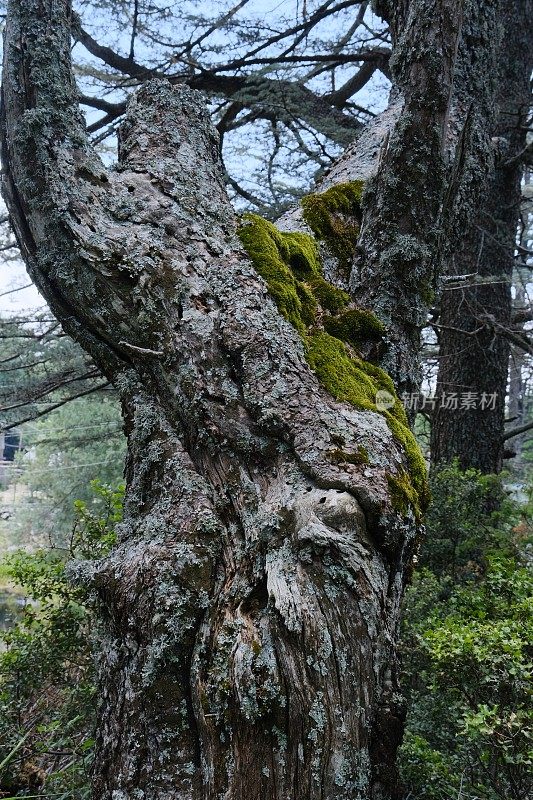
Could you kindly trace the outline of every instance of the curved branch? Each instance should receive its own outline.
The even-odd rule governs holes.
[[[155,77],[164,77],[155,70],[143,66],[134,61],[134,57],[124,57],[119,55],[109,47],[101,45],[82,28],[80,17],[76,14],[72,12],[71,23],[71,30],[73,38],[80,43],[93,55],[101,60],[109,66],[126,75],[142,80],[146,80]]]
[[[330,93],[326,97],[336,108],[343,108],[348,100],[355,94],[363,88],[373,76],[376,70],[380,67],[372,62],[368,61],[349,79],[338,89]]]

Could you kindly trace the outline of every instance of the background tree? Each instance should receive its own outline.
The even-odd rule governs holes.
[[[59,324],[48,310],[28,317],[19,315],[0,318],[0,424],[3,431],[8,431],[30,420],[36,420],[74,399],[87,396],[108,389],[108,382],[103,379],[98,369],[82,350],[63,332]]]
[[[13,469],[16,475],[6,475],[23,486],[23,491],[16,504],[8,508],[10,513],[9,528],[11,543],[19,546],[67,548],[71,537],[75,514],[74,501],[90,502],[93,495],[91,482],[98,479],[102,484],[115,487],[121,483],[124,465],[125,445],[119,409],[115,396],[90,396],[71,401],[56,411],[48,414],[39,422],[23,428],[23,453],[16,458]]]
[[[431,453],[434,463],[449,462],[456,456],[463,468],[475,467],[487,474],[502,470],[505,445],[506,400],[511,344],[530,355],[533,351],[530,339],[513,316],[512,286],[517,266],[517,236],[521,213],[521,188],[524,160],[531,157],[531,150],[526,145],[531,106],[530,78],[533,65],[533,4],[527,0],[507,4],[502,13],[505,34],[498,63],[498,113],[494,128],[495,166],[484,193],[484,202],[463,244],[451,257],[447,281],[443,288],[438,314],[439,366],[436,396],[438,400],[432,419]],[[476,408],[441,403],[443,396],[456,397],[469,392],[476,398]],[[518,315],[532,310],[524,307],[525,293],[520,295]]]
[[[120,482],[123,468],[124,446],[119,405],[116,395],[92,361],[61,329],[58,322],[47,312],[24,318],[19,315],[0,319],[0,420],[2,431],[15,433],[12,460],[2,465],[1,487],[11,486],[3,500],[1,513],[10,520],[6,534],[8,546],[43,546],[52,542],[57,546],[68,541],[72,527],[74,499],[88,500],[90,481],[100,477],[103,483],[115,485]]]

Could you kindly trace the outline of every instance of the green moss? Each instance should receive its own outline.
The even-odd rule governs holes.
[[[387,477],[393,507],[402,514],[407,515],[410,506],[418,510],[419,507],[419,499],[410,476],[405,470],[401,469],[396,475],[389,474]]]
[[[205,714],[209,711],[209,701],[206,693],[204,688],[201,684],[199,687],[199,698],[201,706]]]
[[[280,245],[283,255],[296,277],[303,280],[316,276],[322,276],[322,269],[318,250],[315,242],[312,237],[306,234],[297,232],[279,232],[273,224],[272,227],[277,233],[280,238]]]
[[[301,310],[300,312],[301,320],[305,326],[312,325],[316,316],[317,306],[317,302],[312,290],[307,284],[297,281],[295,286],[297,295],[301,303]]]
[[[366,363],[350,354],[343,342],[324,331],[317,331],[306,337],[307,360],[322,384],[333,396],[340,400],[348,402],[359,408],[367,410],[375,410],[375,397],[378,386],[374,379],[365,369]]]
[[[374,340],[379,341],[385,333],[385,326],[376,316],[372,311],[365,309],[351,309],[335,316],[328,316],[324,318],[323,323],[325,329],[328,333],[337,338],[352,344],[357,348],[361,347],[362,343],[369,340]]]
[[[434,287],[427,281],[422,283],[420,292],[423,300],[426,305],[430,307],[435,303],[436,297],[436,293]]]
[[[324,241],[339,260],[342,266],[349,267],[354,253],[359,233],[361,217],[361,199],[364,187],[364,181],[355,181],[348,183],[340,184],[322,193],[308,195],[302,199],[303,218],[310,227],[317,239]]]
[[[328,452],[328,456],[333,463],[345,463],[357,465],[368,465],[370,461],[367,449],[363,445],[359,445],[355,453],[349,453],[341,449],[337,449]]]
[[[418,501],[413,507],[416,515],[419,516],[427,508],[430,498],[426,464],[418,443],[409,426],[403,405],[399,404],[403,413],[399,414],[396,405],[391,413],[387,413],[387,422],[397,442],[401,445],[405,452],[409,468],[409,476],[416,493]]]
[[[409,426],[404,407],[397,396],[391,378],[380,368],[358,357],[347,345],[355,346],[368,339],[377,339],[384,334],[384,326],[370,310],[346,309],[351,298],[324,280],[316,242],[306,234],[281,232],[271,223],[254,214],[246,214],[239,230],[239,236],[256,269],[265,280],[281,314],[300,332],[308,362],[323,386],[331,395],[358,408],[383,414],[396,440],[406,454],[408,472],[391,478],[391,496],[397,510],[404,514],[409,504],[418,516],[427,504],[428,495],[425,462]],[[360,448],[357,454],[348,454],[340,449],[333,452],[333,457],[348,463],[368,464],[368,454]],[[392,405],[388,409],[376,406],[376,396],[379,391],[388,392]]]
[[[342,290],[337,288],[328,282],[321,276],[311,278],[310,284],[313,290],[315,296],[318,300],[323,308],[335,314],[347,305],[350,301],[350,297],[348,293]]]
[[[305,282],[306,277],[320,277],[321,269],[317,248],[312,237],[297,233],[280,233],[273,224],[255,214],[246,214],[239,230],[239,237],[259,274],[264,278],[281,314],[302,334],[315,318],[317,303],[311,289]]]
[[[387,374],[378,367],[352,355],[341,340],[323,331],[317,331],[305,337],[308,362],[322,384],[333,396],[342,401],[348,402],[358,408],[381,413],[386,417],[388,425],[397,441],[405,451],[409,469],[409,478],[412,490],[410,496],[415,514],[419,516],[428,503],[427,471],[424,459],[414,436],[410,429],[403,405],[396,394],[393,382]],[[388,409],[379,409],[376,404],[376,395],[378,391],[386,391],[391,395],[395,405]],[[395,506],[401,513],[405,513],[403,506]]]

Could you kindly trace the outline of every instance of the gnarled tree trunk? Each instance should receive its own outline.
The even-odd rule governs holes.
[[[521,338],[513,331],[511,290],[518,223],[520,218],[522,163],[520,155],[524,152],[530,103],[530,78],[533,65],[533,3],[529,0],[512,0],[501,11],[505,31],[497,65],[498,87],[497,92],[498,112],[493,132],[497,163],[487,181],[481,206],[466,237],[450,261],[449,277],[466,276],[445,285],[440,302],[439,327],[439,369],[436,395],[439,401],[432,417],[431,438],[432,463],[440,464],[457,458],[462,469],[475,467],[485,473],[500,473],[505,453],[504,426],[511,337]]]
[[[67,0],[12,0],[8,13],[3,90],[4,193],[29,271],[64,327],[92,356],[120,393],[128,442],[125,513],[118,544],[107,559],[77,567],[77,578],[96,591],[102,620],[99,727],[94,775],[94,800],[319,800],[392,797],[398,793],[394,759],[402,728],[402,705],[398,695],[395,649],[400,600],[417,534],[425,490],[419,456],[401,414],[379,413],[370,398],[354,405],[336,386],[344,376],[325,357],[315,375],[309,366],[312,341],[327,342],[359,369],[351,385],[383,386],[382,374],[336,337],[325,338],[321,311],[299,332],[280,314],[237,237],[237,222],[221,181],[217,142],[200,94],[159,81],[148,82],[134,97],[121,130],[118,167],[107,171],[87,142],[70,67],[70,7]],[[445,147],[461,2],[421,0],[396,7],[398,77],[405,99],[393,122],[366,207],[360,244],[366,276],[388,267],[388,310],[396,287],[403,300],[407,242],[425,277],[433,274],[438,258],[437,219],[445,187]],[[405,376],[405,348],[401,339],[401,314],[396,316],[382,353]],[[405,323],[409,352],[414,353],[426,300],[411,280],[409,287],[416,312]],[[401,180],[404,163],[412,165],[405,200],[386,195]],[[395,215],[387,234],[387,260],[381,263],[379,243],[393,206]],[[335,400],[316,376],[329,370]],[[443,75],[445,89],[432,96]]]

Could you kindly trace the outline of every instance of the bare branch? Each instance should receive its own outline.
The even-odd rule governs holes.
[[[101,45],[82,28],[79,19],[74,17],[73,34],[87,49],[90,53],[114,69],[141,81],[156,77],[168,80],[172,83],[185,83],[191,87],[211,94],[232,98],[242,107],[253,107],[256,118],[260,117],[273,121],[283,120],[283,116],[288,113],[291,119],[299,117],[335,141],[344,144],[350,142],[362,125],[354,116],[341,113],[339,100],[332,102],[329,96],[320,96],[301,84],[286,80],[273,79],[260,75],[224,75],[218,73],[237,69],[257,63],[278,63],[275,59],[237,60],[227,65],[204,69],[194,74],[168,74],[149,69],[116,53],[110,48]],[[286,56],[281,62],[322,62],[341,64],[367,60],[371,63],[379,63],[390,54],[386,47],[350,55],[340,54],[336,56]],[[125,103],[113,104],[84,95],[80,100],[85,104],[106,112],[106,116],[90,126],[89,131],[93,132],[124,114]]]
[[[81,398],[110,387],[110,382],[104,382],[69,396],[52,404],[43,410],[33,412],[31,415],[18,419],[14,422],[2,426],[1,430],[5,432],[31,421],[38,419],[76,399]]]
[[[530,422],[518,427],[512,429],[506,432],[502,438],[502,441],[506,441],[530,430],[533,429],[533,421]]]

